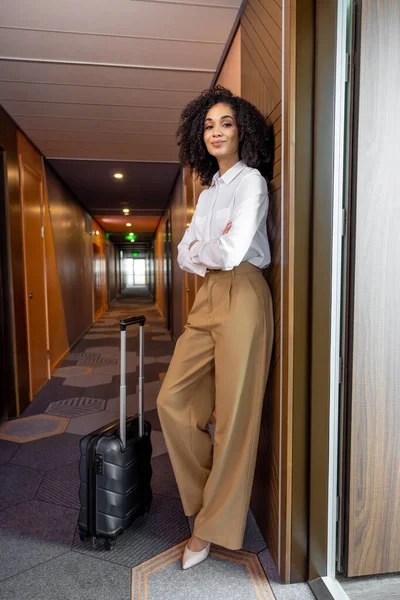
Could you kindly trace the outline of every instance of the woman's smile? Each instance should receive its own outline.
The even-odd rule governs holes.
[[[204,126],[203,139],[208,152],[218,160],[221,173],[225,171],[239,160],[238,154],[239,134],[234,111],[230,105],[223,103],[216,103],[208,112],[205,118]]]

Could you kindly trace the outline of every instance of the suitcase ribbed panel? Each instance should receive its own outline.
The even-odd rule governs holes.
[[[124,452],[118,434],[118,425],[107,429],[104,435],[101,429],[81,439],[81,456],[79,468],[81,478],[80,493],[81,508],[79,515],[79,528],[83,531],[94,537],[114,538],[130,526],[135,519],[149,509],[152,501],[151,480],[152,473],[151,464],[152,447],[151,442],[151,426],[150,422],[145,422],[145,429],[143,438],[137,438],[138,422],[137,417],[128,419],[127,426],[127,446]],[[93,456],[101,457],[103,473],[95,475],[94,488],[91,499],[89,484],[88,462],[93,470],[92,460],[88,461],[87,451],[95,438]],[[95,532],[89,521],[91,515],[95,524]]]

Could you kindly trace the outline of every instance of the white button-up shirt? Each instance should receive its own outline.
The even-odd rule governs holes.
[[[178,264],[184,270],[204,277],[208,269],[231,270],[242,262],[246,261],[262,269],[271,263],[270,249],[267,235],[266,222],[268,211],[268,193],[266,181],[257,169],[248,167],[243,161],[239,161],[222,176],[217,172],[213,177],[211,186],[201,192],[191,222],[178,246]],[[233,221],[230,229],[225,235],[223,232],[229,220]],[[190,244],[193,240],[199,240],[189,249]]]

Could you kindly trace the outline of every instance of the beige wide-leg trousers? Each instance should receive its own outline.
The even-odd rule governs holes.
[[[242,545],[254,474],[259,435],[262,408],[273,342],[273,311],[270,291],[261,270],[246,261],[232,270],[207,273],[203,284],[197,294],[183,333],[177,341],[174,353],[157,399],[158,413],[181,498],[185,514],[191,516],[198,512],[194,527],[194,535],[230,549],[240,549]],[[208,425],[215,408],[216,422],[213,447]]]

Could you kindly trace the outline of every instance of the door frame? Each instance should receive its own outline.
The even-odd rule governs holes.
[[[11,275],[12,271],[11,260],[9,227],[8,226],[7,169],[7,154],[4,148],[0,145],[0,193],[1,199],[0,224],[1,230],[5,233],[1,236],[0,243],[0,319],[2,330],[1,350],[2,349],[1,371],[3,375],[4,387],[2,391],[2,401],[5,405],[1,405],[0,412],[0,426],[2,421],[15,416],[19,412],[17,392],[17,384],[15,368],[15,345],[13,331],[13,312],[11,286],[12,286]]]
[[[346,233],[346,216],[347,202],[345,149],[348,142],[349,125],[346,119],[350,55],[352,0],[317,0],[316,25],[315,109],[314,114],[315,131],[314,148],[314,220],[312,301],[313,305],[312,328],[310,475],[310,515],[309,584],[317,599],[349,599],[336,577],[338,524],[337,519],[340,510],[338,469],[340,456],[339,437],[341,406],[342,355],[343,281],[343,246]]]

